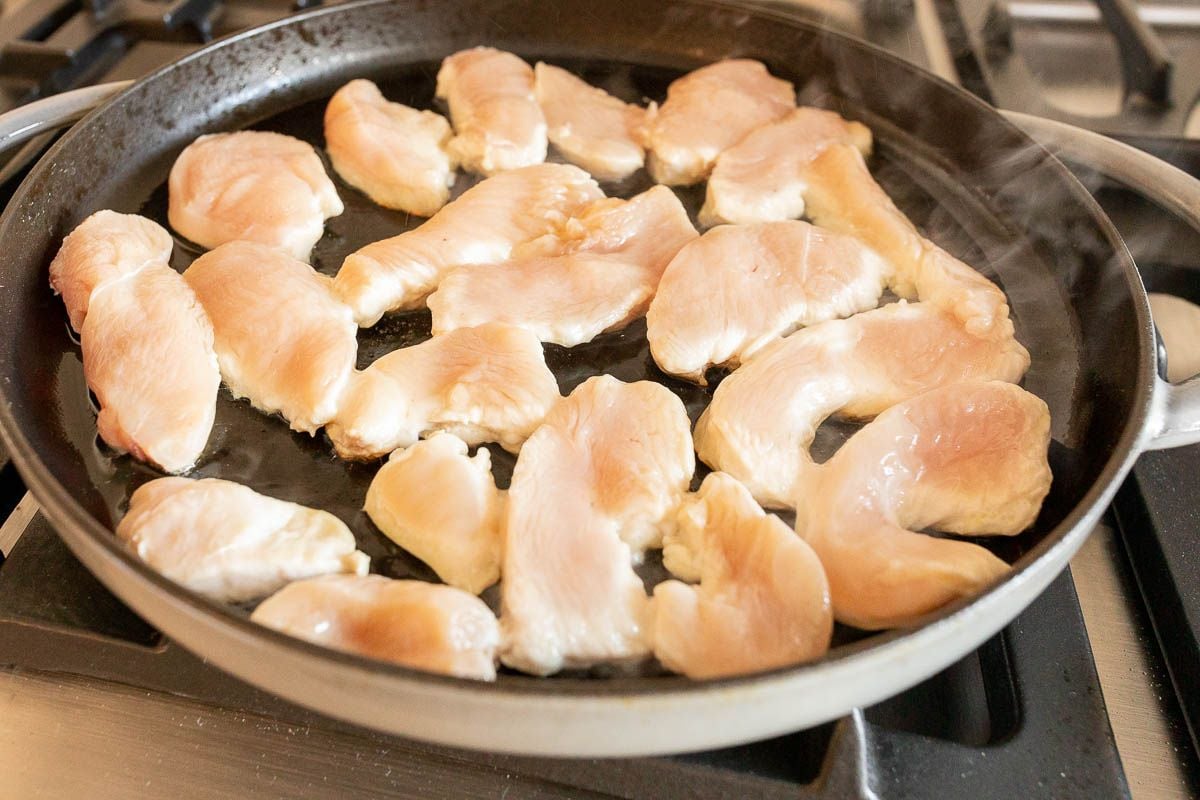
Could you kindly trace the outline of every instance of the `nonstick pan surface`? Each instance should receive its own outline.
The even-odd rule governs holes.
[[[985,105],[942,82],[871,48],[784,15],[698,0],[636,5],[593,1],[552,4],[471,2],[425,4],[371,2],[318,11],[219,43],[148,78],[76,126],[35,168],[0,221],[5,336],[0,343],[0,423],[23,472],[69,544],[123,598],[175,639],[244,677],[335,714],[387,729],[461,744],[536,752],[647,752],[723,743],[786,728],[788,723],[734,726],[694,738],[590,746],[561,732],[561,721],[507,740],[497,732],[458,736],[462,721],[432,727],[411,716],[365,711],[388,683],[407,692],[435,686],[455,697],[527,699],[546,698],[563,713],[596,714],[596,702],[716,695],[736,705],[739,690],[801,674],[837,674],[838,662],[891,648],[898,653],[894,674],[883,660],[873,685],[860,689],[838,712],[792,713],[793,725],[810,724],[899,690],[952,661],[1011,619],[1055,574],[1082,538],[1066,541],[1084,518],[1093,516],[1136,441],[1153,369],[1138,333],[1145,327],[1144,299],[1124,246],[1088,196],[1058,163]],[[871,126],[877,143],[871,170],[896,202],[930,237],[1001,285],[1009,298],[1018,338],[1033,356],[1024,386],[1048,402],[1052,418],[1054,484],[1036,524],[1020,537],[982,542],[1018,568],[981,601],[965,602],[932,616],[919,630],[939,629],[955,643],[917,657],[902,646],[913,630],[870,635],[839,627],[833,651],[820,663],[752,677],[698,684],[649,666],[630,671],[605,667],[543,680],[503,671],[495,687],[435,676],[317,648],[248,623],[248,609],[214,605],[162,579],[121,549],[111,533],[135,488],[158,473],[100,443],[78,353],[59,299],[47,287],[47,267],[65,233],[100,207],[142,213],[167,227],[165,178],[176,155],[199,134],[247,127],[288,133],[322,148],[322,112],[329,95],[350,78],[372,77],[392,100],[432,109],[435,74],[442,56],[480,43],[559,64],[630,102],[661,101],[670,81],[690,69],[729,55],[754,57],[797,85],[800,103],[830,107]],[[332,511],[350,526],[377,573],[434,580],[433,572],[383,537],[360,509],[377,465],[337,460],[323,434],[311,438],[221,392],[210,444],[191,476],[234,479],[263,493]],[[641,321],[577,348],[545,347],[563,393],[595,373],[662,382],[682,397],[694,421],[713,391],[668,378],[654,367]],[[330,220],[312,261],[317,269],[333,275],[346,255],[365,244],[404,231],[423,221],[379,207],[338,180],[346,212]],[[360,335],[359,366],[429,336],[429,315],[422,311],[392,316]],[[289,657],[320,686],[334,674],[344,684],[315,701],[276,678]],[[833,451],[853,427],[824,425],[815,448],[819,458]],[[651,184],[642,172],[625,182],[602,186],[609,195],[629,197]],[[506,487],[515,458],[492,447],[497,483]],[[177,237],[173,266],[183,270],[200,251]],[[704,198],[702,186],[677,191],[693,216]],[[653,557],[642,571],[649,586],[665,574]],[[234,642],[263,650],[258,659],[230,652]],[[475,181],[460,174],[456,195]],[[536,744],[557,729],[560,741]]]

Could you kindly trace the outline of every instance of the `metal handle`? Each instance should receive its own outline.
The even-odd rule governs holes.
[[[0,153],[40,134],[60,128],[78,121],[90,111],[128,87],[132,81],[119,81],[68,91],[45,98],[0,115]]]
[[[1149,154],[1105,136],[1060,122],[1011,111],[1002,111],[1004,115],[1044,146],[1068,159],[1089,165],[1144,194],[1200,231],[1200,180]],[[1163,449],[1200,442],[1200,375],[1179,384],[1171,384],[1156,376],[1153,391],[1153,406],[1143,449]]]

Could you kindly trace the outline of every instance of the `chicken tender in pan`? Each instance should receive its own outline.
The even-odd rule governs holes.
[[[172,167],[168,182],[170,224],[179,234],[207,249],[232,241],[250,241],[278,248],[292,257],[307,262],[312,249],[323,234],[325,220],[343,213],[344,206],[315,149],[303,141],[279,133],[259,131],[241,131],[201,136],[183,150]]]
[[[356,549],[356,540],[345,524],[331,514],[262,495],[243,485],[219,479],[193,480],[173,477],[156,479],[138,488],[131,497],[129,511],[116,528],[118,538],[151,567],[188,588],[217,601],[242,602],[264,597],[293,580],[331,573],[366,574],[370,557]]]
[[[455,176],[456,161],[446,150],[452,134],[449,123],[440,114],[416,109],[385,99],[375,84],[365,79],[357,79],[346,84],[334,94],[326,108],[324,122],[326,149],[335,170],[343,180],[362,191],[380,205],[425,217],[431,216],[448,201]]]
[[[487,47],[477,47],[458,52],[444,59],[437,78],[436,96],[447,101],[456,135],[449,144],[449,151],[467,170],[485,175],[540,163],[545,160],[548,147],[546,119],[535,97],[534,72],[526,62],[510,53]]]
[[[486,681],[495,680],[495,654],[500,637],[496,617],[484,603],[472,595],[452,587],[411,580],[394,580],[378,575],[353,576],[337,575],[314,578],[291,583],[259,605],[251,616],[251,621],[322,645],[430,672]]]
[[[994,381],[958,383],[938,388],[886,410],[854,436],[824,465],[806,467],[796,487],[796,529],[819,555],[829,578],[834,613],[839,621],[867,629],[898,627],[961,597],[972,595],[1004,575],[1009,566],[981,546],[914,532],[929,528],[966,535],[1014,535],[1033,523],[1052,482],[1047,457],[1050,412],[1043,401],[1013,384]]]

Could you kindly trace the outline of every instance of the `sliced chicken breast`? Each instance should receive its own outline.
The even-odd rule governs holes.
[[[343,213],[344,207],[315,150],[307,143],[283,134],[260,131],[242,131],[201,136],[184,150],[173,164],[168,180],[170,225],[181,235],[203,247],[212,248],[231,241],[251,241],[276,247],[297,259],[307,261],[313,247],[323,234],[325,220]]]
[[[151,220],[134,214],[122,214],[109,210],[101,210],[90,215],[65,237],[59,251],[49,267],[50,285],[54,292],[61,295],[74,331],[81,331],[92,296],[99,289],[152,265],[168,265],[174,244],[169,232]]]
[[[875,307],[892,270],[889,264],[855,238],[826,231],[803,222],[789,221],[772,223],[720,226],[682,248],[665,271],[647,315],[647,336],[654,359],[663,371],[703,384],[705,371],[712,365],[736,366],[767,344],[801,326],[850,315]]]
[[[535,65],[535,95],[547,121],[549,139],[568,161],[581,167],[601,181],[620,181],[640,169],[645,161],[642,139],[647,110],[632,104],[628,104],[559,67],[540,62]]]
[[[844,145],[831,145],[812,161],[809,171],[809,187],[806,195],[809,215],[817,225],[856,236],[890,262],[896,268],[890,288],[899,296],[938,305],[958,318],[972,335],[1003,340],[1012,336],[1013,326],[1008,314],[1007,297],[994,283],[923,236],[872,177],[858,149]]]
[[[456,135],[449,144],[450,151],[467,170],[486,175],[544,162],[548,148],[546,120],[535,96],[534,72],[526,62],[513,54],[487,47],[477,47],[458,52],[444,59],[437,77],[436,95],[447,101]]]
[[[519,328],[496,323],[461,329],[385,355],[353,377],[336,418],[326,429],[340,457],[351,459],[373,459],[414,444],[420,437],[439,430],[451,432],[471,445],[494,441],[516,453],[560,396],[556,380],[545,363],[542,347],[534,335]]]
[[[499,174],[476,185],[416,229],[364,247],[347,257],[333,283],[339,296],[353,309],[356,321],[363,326],[373,325],[387,311],[420,307],[450,269],[471,264],[494,264],[507,260],[517,245],[553,233],[587,204],[604,196],[593,178],[571,165],[543,164]]]
[[[138,488],[131,497],[129,510],[116,529],[117,536],[149,566],[191,590],[217,601],[242,602],[266,596],[293,580],[331,573],[366,574],[370,557],[356,549],[355,538],[345,524],[331,514],[259,494],[243,485],[219,479],[192,480],[172,477],[156,479]]]
[[[330,279],[280,250],[253,242],[231,242],[202,255],[184,272],[184,278],[194,290],[214,326],[216,351],[223,379],[235,397],[245,397],[264,413],[281,413],[294,430],[312,433],[334,417],[357,360],[357,329],[349,309],[332,294]]]
[[[550,674],[565,668],[644,657],[649,650],[646,635],[648,597],[631,563],[645,548],[657,546],[687,488],[694,466],[686,413],[680,401],[664,387],[646,381],[627,385],[607,375],[590,378],[551,411],[545,422],[526,443],[513,474],[506,512],[501,624],[506,638],[501,660],[512,667],[535,674]]]
[[[448,201],[455,176],[456,161],[446,150],[453,133],[447,120],[435,112],[418,110],[386,99],[375,84],[366,79],[356,79],[346,84],[334,94],[326,108],[324,122],[326,149],[335,170],[343,180],[366,194],[379,205],[426,217],[431,216]]]
[[[604,331],[618,329],[644,314],[668,262],[686,244],[698,236],[684,208],[671,190],[659,185],[627,201],[614,198],[596,201],[557,233],[518,247],[514,258],[502,264],[465,267],[449,272],[427,303],[433,314],[433,334],[494,321],[520,326],[534,333],[540,340],[570,347],[589,341]],[[521,254],[529,251],[556,252],[550,256]]]
[[[183,278],[168,266],[171,250],[171,236],[159,226],[142,217],[103,211],[93,214],[68,235],[50,267],[51,286],[62,294],[73,327],[79,330],[85,378],[98,403],[97,428],[102,439],[113,448],[169,472],[181,472],[191,467],[203,452],[213,425],[220,380],[210,321]]]
[[[173,474],[192,468],[203,451],[213,427],[220,376],[214,348],[213,327],[195,295],[177,272],[159,263],[95,292],[80,335],[85,377],[98,402],[97,429],[107,444]]]
[[[1013,384],[999,382],[967,382],[937,388],[883,412],[847,442],[825,465],[807,468],[797,488],[797,530],[819,555],[829,577],[834,612],[838,620],[867,630],[901,626],[956,599],[976,593],[1006,574],[1009,566],[979,545],[913,532],[930,528],[962,534],[1017,534],[1033,522],[1050,487],[1051,474],[1047,459],[1050,418],[1043,401]]]
[[[970,379],[1018,381],[1029,366],[1029,354],[1014,338],[999,341],[968,335],[958,320],[930,304],[900,302],[844,319],[816,324],[762,349],[719,385],[710,404],[696,424],[695,441],[699,457],[713,468],[727,472],[745,484],[760,503],[773,507],[790,507],[794,502],[797,481],[811,458],[808,452],[819,424],[832,414],[853,419],[869,418],[893,405],[932,389]]]
[[[394,452],[372,481],[366,494],[365,511],[388,538],[426,563],[448,584],[477,595],[499,579],[502,544],[502,518],[503,498],[492,477],[489,451],[481,447],[474,457],[468,457],[468,447],[461,439],[446,433],[436,433],[428,439]]]
[[[706,226],[728,223],[743,224],[797,219],[804,214],[811,162],[833,143],[853,146],[864,154],[869,154],[872,146],[871,132],[864,124],[848,121],[835,112],[809,107],[800,107],[775,121],[756,129],[720,154],[708,180],[705,203],[700,212],[700,223]]]
[[[674,81],[662,106],[648,112],[645,139],[648,156],[647,166],[651,175],[657,182],[669,185],[691,185],[707,177],[720,153],[738,142],[753,130],[782,117],[795,108],[795,93],[792,83],[771,76],[762,62],[746,59],[727,59],[700,68]]]
[[[495,653],[500,636],[495,616],[482,601],[468,593],[446,586],[410,580],[394,580],[378,575],[354,576],[334,575],[293,582],[259,605],[251,616],[251,621],[318,644],[421,670],[484,681],[495,680]]]
[[[717,472],[706,477],[698,493],[687,498],[677,512],[677,528],[665,538],[664,563],[675,574],[698,585],[669,580],[655,587],[651,608],[654,655],[668,668],[696,679],[713,678],[756,672],[812,660],[829,649],[833,624],[828,583],[820,562],[810,547],[775,515],[765,514],[744,487],[728,475]]]

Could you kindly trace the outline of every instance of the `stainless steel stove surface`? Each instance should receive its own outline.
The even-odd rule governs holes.
[[[820,728],[742,747],[678,757],[606,761],[528,759],[455,751],[365,731],[280,701],[208,666],[168,641],[125,608],[72,557],[27,497],[10,465],[0,473],[0,702],[0,798],[134,797],[962,797],[1185,797],[1196,793],[1197,763],[1171,677],[1185,697],[1200,698],[1200,684],[1186,684],[1192,649],[1174,647],[1172,637],[1196,631],[1196,598],[1184,581],[1200,572],[1179,558],[1196,521],[1191,503],[1174,502],[1169,514],[1153,498],[1176,498],[1180,466],[1200,481],[1195,449],[1144,457],[1124,491],[1113,525],[1103,525],[1064,575],[1005,631],[956,665],[896,698]],[[1195,97],[1200,79],[1200,3],[1146,4],[1140,10],[1164,39],[1161,50],[1131,21],[1127,2],[982,2],[978,0],[817,0],[784,4],[878,44],[1005,107],[1041,113],[1132,137],[1174,158],[1191,146],[1179,138],[1192,122],[1181,98]],[[11,0],[0,22],[0,110],[77,85],[137,77],[219,35],[285,15],[299,6],[244,0]],[[1085,174],[1160,286],[1187,294],[1197,290],[1195,239],[1144,200]],[[49,136],[24,147],[0,172],[1,202]],[[1140,68],[1120,59],[1120,52],[1151,58]],[[1101,23],[1118,23],[1124,52]],[[1165,660],[1154,643],[1152,628],[1167,645]],[[1138,597],[1138,582],[1152,602],[1148,607]]]

